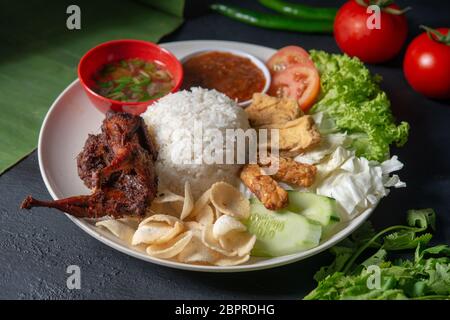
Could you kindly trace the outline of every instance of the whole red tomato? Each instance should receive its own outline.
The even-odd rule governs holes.
[[[337,43],[341,50],[351,56],[355,56],[368,63],[378,63],[386,61],[392,58],[399,53],[406,39],[408,28],[405,15],[401,13],[393,14],[386,11],[400,11],[399,7],[394,4],[390,4],[383,8],[382,5],[383,1],[380,1],[380,29],[368,28],[367,23],[369,18],[374,13],[367,13],[367,6],[360,4],[355,0],[351,0],[344,4],[339,10],[336,16],[334,24],[334,36]],[[369,1],[363,2],[368,3]]]
[[[448,34],[450,28],[438,28],[436,31],[442,35],[441,40],[435,35],[429,34],[425,32],[415,38],[408,47],[405,56],[403,65],[405,76],[410,85],[417,91],[428,97],[440,99],[450,99],[450,45],[444,36]]]

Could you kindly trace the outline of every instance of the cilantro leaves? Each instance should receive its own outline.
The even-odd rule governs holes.
[[[431,209],[422,209],[420,210],[409,210],[407,214],[407,225],[392,226],[376,233],[370,223],[366,223],[349,237],[330,250],[335,256],[335,260],[328,266],[323,267],[313,276],[318,283],[318,287],[304,298],[309,300],[324,299],[338,300],[344,299],[450,299],[450,249],[448,245],[443,244],[432,247],[426,247],[433,236],[425,231],[435,228],[435,212]],[[399,259],[392,261],[388,260],[389,252],[409,249],[415,249],[414,260],[405,260]],[[368,288],[368,281],[372,274],[369,269],[370,266],[377,266],[380,271],[380,287],[375,289]],[[377,249],[375,253],[358,263],[357,262],[364,253],[370,248]]]

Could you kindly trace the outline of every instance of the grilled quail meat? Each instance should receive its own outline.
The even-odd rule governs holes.
[[[105,216],[110,216],[117,218],[127,215],[143,216],[157,194],[157,177],[155,172],[154,163],[157,157],[156,149],[142,119],[138,116],[125,113],[117,113],[109,112],[103,122],[100,134],[89,136],[82,151],[77,157],[78,173],[86,186],[93,190],[92,195],[82,195],[54,201],[41,201],[34,199],[30,196],[25,199],[21,206],[24,210],[34,207],[46,207],[55,208],[80,218],[95,218]]]

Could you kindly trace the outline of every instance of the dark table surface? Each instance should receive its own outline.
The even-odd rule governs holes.
[[[332,257],[326,252],[300,262],[269,270],[246,273],[226,274],[199,273],[170,269],[141,261],[114,250],[87,235],[63,215],[44,209],[25,212],[18,211],[18,205],[26,195],[31,194],[39,198],[50,198],[40,175],[36,153],[35,152],[0,177],[0,298],[15,299],[221,299],[285,299],[302,297],[314,287],[313,274],[321,266],[330,262]],[[379,228],[398,223],[404,223],[406,209],[432,207],[438,212],[438,229],[433,241],[450,244],[450,106],[445,103],[429,100],[412,91],[404,79],[401,67],[401,58],[380,66],[369,66],[371,70],[383,76],[383,87],[391,98],[393,111],[397,118],[411,123],[410,140],[404,148],[392,150],[406,164],[400,175],[409,184],[406,189],[393,190],[387,198],[383,199],[371,218],[375,226]],[[215,39],[247,42],[277,48],[292,44],[335,52],[339,52],[331,35],[308,35],[259,29],[231,21],[212,12],[198,17],[188,19],[178,31],[164,38],[162,42],[199,39]],[[410,30],[409,39],[418,34],[420,24],[437,27],[450,25],[448,2],[435,0],[429,1],[397,1],[402,5],[410,5],[414,8],[408,15]],[[67,275],[66,268],[70,265],[78,265],[81,269],[81,290],[69,290],[66,286]],[[324,4],[339,4],[344,1],[323,1]],[[257,7],[254,3],[248,1],[244,4],[249,7]]]

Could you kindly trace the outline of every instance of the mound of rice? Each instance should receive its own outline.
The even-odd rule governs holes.
[[[173,192],[183,195],[185,182],[189,180],[193,195],[196,199],[213,184],[218,181],[225,181],[234,185],[239,186],[238,172],[241,165],[229,164],[205,163],[205,159],[196,147],[198,139],[194,138],[194,132],[198,136],[200,124],[202,132],[202,146],[203,150],[211,149],[216,151],[220,148],[225,154],[225,129],[249,129],[249,123],[245,111],[232,100],[225,95],[216,91],[199,88],[192,88],[191,91],[182,91],[163,97],[156,103],[148,108],[142,116],[150,131],[155,138],[159,151],[156,169],[160,184],[160,189],[167,188]],[[218,129],[222,133],[223,143],[217,138],[217,130],[215,136],[210,129]]]

